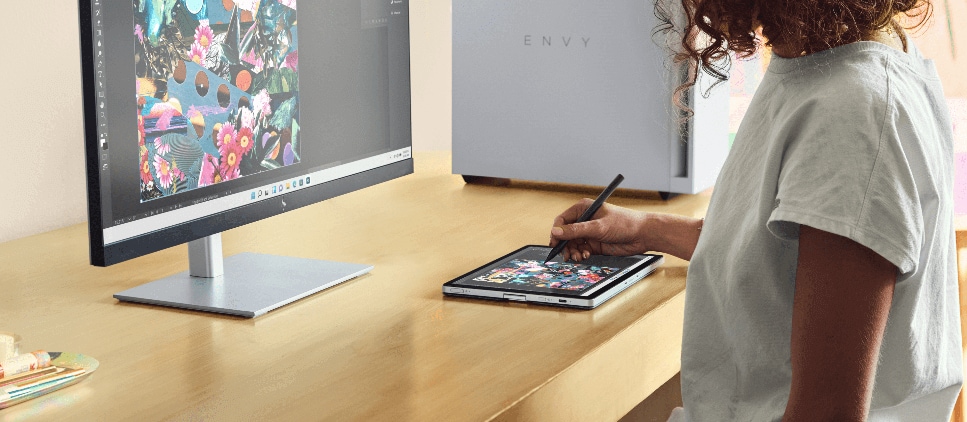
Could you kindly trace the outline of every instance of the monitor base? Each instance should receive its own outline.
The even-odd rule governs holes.
[[[233,315],[253,318],[290,303],[369,272],[374,266],[290,257],[248,253],[243,253],[224,258],[224,275],[210,278],[193,277],[187,271],[115,294],[114,298],[120,301],[164,306]]]

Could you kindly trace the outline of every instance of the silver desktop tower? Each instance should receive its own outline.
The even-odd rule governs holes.
[[[655,32],[658,24],[652,1],[624,0],[452,0],[453,57],[453,172],[470,180],[481,177],[604,186],[619,172],[627,178],[622,188],[658,191],[665,197],[670,193],[696,193],[712,186],[728,152],[728,83],[720,84],[703,96],[713,80],[705,74],[687,99],[695,114],[682,130],[679,111],[671,102],[671,94],[684,78],[681,68],[674,68],[664,43],[681,41]]]

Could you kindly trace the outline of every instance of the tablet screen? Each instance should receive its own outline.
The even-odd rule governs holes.
[[[457,281],[455,285],[487,287],[501,289],[580,296],[626,273],[625,269],[641,262],[643,257],[593,256],[578,263],[561,261],[560,256],[544,264],[544,260],[550,251],[550,247],[527,247],[470,274]]]

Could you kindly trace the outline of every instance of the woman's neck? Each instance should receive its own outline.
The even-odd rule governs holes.
[[[904,43],[906,36],[901,28],[894,29],[888,26],[877,31],[868,37],[864,38],[863,41],[874,41],[889,46],[902,52],[906,51]],[[806,55],[802,52],[796,52],[788,46],[772,45],[772,51],[781,58],[794,58]]]

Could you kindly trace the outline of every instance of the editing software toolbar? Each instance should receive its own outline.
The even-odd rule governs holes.
[[[105,90],[106,79],[104,39],[104,21],[102,0],[93,0],[92,6],[93,34],[95,66],[95,77],[97,105],[96,117],[98,142],[100,150],[99,157],[99,164],[102,172],[109,172],[109,141],[108,137]]]

